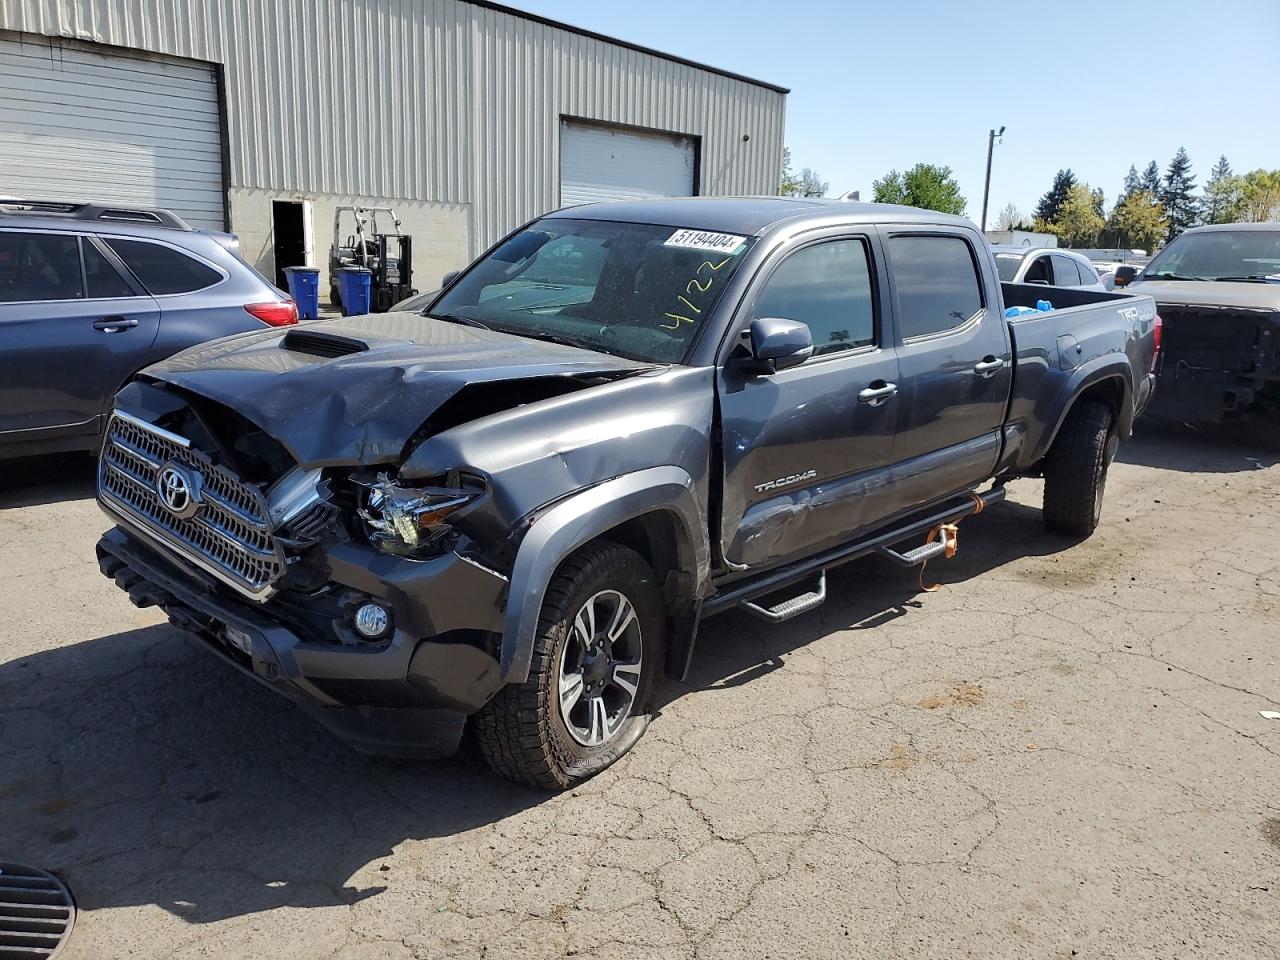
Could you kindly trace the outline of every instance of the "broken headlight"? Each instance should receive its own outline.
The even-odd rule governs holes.
[[[379,474],[375,481],[359,483],[363,490],[358,512],[369,542],[385,552],[405,556],[420,555],[438,550],[458,513],[479,498],[485,492],[482,483],[476,479],[452,473],[440,485],[408,486],[397,484],[385,474]]]

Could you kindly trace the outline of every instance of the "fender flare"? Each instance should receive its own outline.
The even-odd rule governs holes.
[[[537,627],[548,586],[558,566],[579,547],[620,524],[645,514],[663,510],[674,515],[684,535],[679,549],[682,567],[691,562],[695,595],[699,595],[710,573],[709,537],[694,480],[686,470],[675,466],[661,466],[626,474],[593,487],[556,504],[533,523],[520,545],[511,571],[500,655],[500,675],[505,682],[520,683],[528,678]]]
[[[1029,462],[1036,463],[1047,454],[1067,417],[1082,394],[1090,388],[1106,380],[1119,380],[1121,384],[1120,408],[1116,416],[1116,424],[1121,436],[1126,436],[1131,429],[1133,418],[1134,389],[1130,377],[1131,370],[1124,354],[1107,354],[1083,365],[1077,369],[1059,394],[1060,398],[1044,421],[1049,425]]]

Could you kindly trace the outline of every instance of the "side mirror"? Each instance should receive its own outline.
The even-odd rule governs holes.
[[[812,355],[813,349],[811,333],[807,325],[801,322],[780,318],[758,318],[752,321],[750,328],[750,348],[753,359],[766,365],[770,371],[774,372],[801,364]]]
[[[1114,285],[1117,287],[1124,287],[1129,285],[1135,279],[1138,270],[1132,266],[1120,266],[1115,270]]]
[[[441,289],[447,288],[449,286],[460,276],[461,271],[450,271],[443,276],[441,283]]]

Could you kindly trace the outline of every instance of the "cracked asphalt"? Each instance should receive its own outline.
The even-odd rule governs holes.
[[[580,790],[553,797],[506,784],[469,759],[422,765],[362,758],[336,742],[287,703],[234,674],[148,611],[138,611],[95,570],[93,542],[106,523],[92,502],[89,462],[65,457],[0,466],[0,786],[0,857],[54,869],[68,879],[83,911],[66,960],[129,958],[661,958],[1273,958],[1280,955],[1280,722],[1258,714],[1280,708],[1280,451],[1253,443],[1215,443],[1184,433],[1142,436],[1127,444],[1111,475],[1102,529],[1084,543],[1049,535],[1039,523],[1039,481],[1013,483],[1010,501],[962,524],[958,557],[928,567],[942,590],[921,593],[914,572],[865,560],[833,572],[826,606],[776,629],[735,614],[705,624],[690,681],[667,688],[661,715],[631,755]]]

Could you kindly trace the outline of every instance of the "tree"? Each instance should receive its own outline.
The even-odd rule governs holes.
[[[824,197],[828,191],[829,182],[821,180],[819,174],[810,168],[805,167],[801,170],[799,195],[803,197]]]
[[[782,165],[781,182],[778,193],[782,196],[797,196],[801,188],[801,182],[792,169],[792,159],[789,147],[784,147]]]
[[[958,215],[964,215],[966,205],[950,167],[919,163],[904,173],[892,170],[882,178],[873,182],[873,201],[880,203],[893,203]]]
[[[1280,221],[1280,169],[1269,171],[1258,169],[1241,176],[1239,197],[1231,213],[1231,219],[1246,222],[1257,222]]]
[[[1137,170],[1135,166],[1131,164],[1128,172],[1124,179],[1120,196],[1122,198],[1128,196],[1140,187],[1140,178]]]
[[[1171,240],[1186,229],[1195,225],[1199,219],[1199,201],[1194,195],[1195,179],[1191,172],[1191,163],[1185,148],[1179,147],[1167,170],[1159,196],[1169,220],[1169,226],[1166,240]]]
[[[1072,187],[1078,182],[1070,168],[1063,170],[1059,170],[1055,176],[1051,188],[1040,200],[1034,213],[1035,220],[1048,224],[1056,223],[1062,205],[1066,200]]]
[[[1156,161],[1152,160],[1143,171],[1138,184],[1139,188],[1155,196],[1159,196],[1161,192],[1162,184],[1158,165]]]
[[[1085,183],[1075,183],[1069,189],[1066,198],[1060,206],[1056,219],[1052,221],[1053,231],[1064,245],[1070,247],[1089,247],[1095,245],[1106,222],[1096,208],[1096,194]]]
[[[1231,222],[1234,217],[1236,208],[1239,202],[1243,179],[1234,175],[1224,154],[1211,170],[1210,177],[1204,187],[1203,216],[1204,222],[1211,224]]]
[[[1091,191],[1092,207],[1099,218],[1105,220],[1105,198],[1104,191],[1100,188],[1096,188]]]
[[[1023,216],[1015,204],[1011,203],[1003,208],[997,216],[995,229],[1001,231],[1024,230],[1030,229],[1030,225],[1025,221]]]
[[[1152,253],[1166,235],[1168,228],[1168,221],[1158,197],[1149,191],[1139,188],[1117,201],[1107,224],[1107,233],[1114,237],[1117,246],[1127,248],[1140,248]]]

